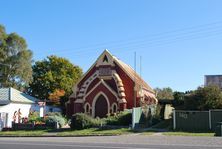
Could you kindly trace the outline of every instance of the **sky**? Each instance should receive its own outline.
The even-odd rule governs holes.
[[[103,51],[107,49],[114,55],[126,63],[134,67],[134,57],[135,51],[137,64],[136,70],[151,87],[156,88],[170,87],[175,91],[183,91],[192,90],[204,84],[204,75],[222,74],[222,0],[18,0],[6,0],[0,2],[1,6],[0,13],[0,24],[5,26],[7,33],[15,32],[26,39],[28,46],[33,52],[33,59],[36,61],[45,59],[48,55],[55,55],[66,58],[76,65],[79,65],[85,72],[94,62]]]

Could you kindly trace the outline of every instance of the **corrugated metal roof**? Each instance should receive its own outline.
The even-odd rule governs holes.
[[[114,60],[122,67],[122,69],[126,71],[126,72],[129,76],[130,77],[134,80],[132,81],[135,81],[137,86],[141,86],[142,84],[143,89],[149,90],[150,92],[155,93],[153,89],[137,74],[132,67],[123,62],[114,56],[113,55]]]
[[[8,88],[0,88],[0,105],[4,105],[9,103],[10,101],[9,102],[10,98],[10,89]]]
[[[39,100],[31,96],[17,90],[13,88],[0,88],[0,104],[2,104],[6,103],[6,104],[10,102],[21,103],[34,103],[38,101]]]

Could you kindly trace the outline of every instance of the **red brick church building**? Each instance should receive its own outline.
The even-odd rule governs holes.
[[[131,109],[136,103],[136,106],[140,106],[141,101],[145,101],[146,104],[157,104],[157,100],[155,97],[155,93],[153,90],[131,67],[112,55],[106,50],[99,56],[99,57],[96,61],[83,76],[73,88],[73,92],[66,104],[66,112],[68,117],[76,113],[83,112],[88,114],[94,117],[104,117],[108,114],[116,113],[125,109]],[[136,102],[134,97],[134,96],[136,96]],[[135,92],[133,91],[135,87]]]

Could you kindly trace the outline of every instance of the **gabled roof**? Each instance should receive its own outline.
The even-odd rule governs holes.
[[[111,66],[112,64],[113,66],[113,62],[114,62],[129,76],[132,80],[136,82],[136,86],[138,87],[142,86],[143,89],[148,91],[152,93],[155,93],[153,89],[133,70],[133,68],[123,62],[114,56],[106,49],[97,59],[96,61],[88,70],[83,76],[77,83],[78,84],[82,80],[93,67],[98,65],[98,63],[101,63],[102,59],[104,56],[105,54],[109,60]]]
[[[134,70],[130,65],[128,65],[117,58],[113,56],[115,60],[115,62],[117,62],[119,66],[123,69],[132,80],[135,81],[138,87],[141,86],[142,86],[142,88],[147,90],[153,93],[154,93],[154,90],[140,77]]]
[[[38,102],[38,99],[24,93],[17,90],[13,88],[0,88],[0,105],[3,105],[11,103],[9,102],[18,103],[23,103],[30,104]]]

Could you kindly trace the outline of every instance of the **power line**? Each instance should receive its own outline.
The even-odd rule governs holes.
[[[221,31],[222,29],[221,23],[211,23],[211,24],[205,25],[201,25],[194,27],[190,27],[188,28],[175,30],[157,34],[149,35],[149,37],[150,38],[146,39],[143,38],[142,42],[139,38],[133,40],[122,42],[124,43],[117,44],[115,43],[107,44],[106,47],[112,48],[113,46],[114,48],[116,47],[120,48],[125,46],[126,47],[133,46],[137,46],[149,44],[154,44],[154,45],[158,42],[159,45],[159,42],[164,42],[168,40],[172,40],[171,38],[173,37],[173,42],[174,41],[176,36],[177,41],[179,41],[177,38],[180,38],[185,37],[190,38],[190,39],[199,34],[213,33],[217,33]],[[103,48],[104,50],[105,46],[106,45],[100,45],[102,46],[94,47],[82,48],[81,51],[75,51],[65,50],[58,52],[60,51],[51,51],[54,53],[67,53],[65,54],[72,53],[76,55],[76,56],[80,55],[84,55],[89,53],[90,52],[96,52],[98,48],[99,49]],[[182,31],[186,31],[187,29],[187,32],[180,32]],[[212,26],[213,25],[218,25],[216,26]],[[198,37],[201,38],[201,37],[202,36]],[[210,26],[208,25],[212,25]],[[163,36],[160,36],[161,35]]]
[[[109,48],[118,48],[118,49],[122,48],[126,48],[128,49],[134,47],[134,48],[143,46],[143,47],[147,45],[147,47],[152,47],[156,45],[163,45],[176,42],[191,40],[196,39],[207,38],[213,36],[217,36],[222,34],[221,30],[214,30],[216,31],[211,32],[213,31],[203,32],[198,34],[194,33],[186,35],[187,34],[185,34],[181,36],[174,36],[170,38],[160,38],[157,40],[155,40],[151,41],[151,40],[130,44],[130,43],[126,45],[118,46],[109,46]],[[91,47],[89,51],[83,51],[80,53],[72,51],[68,51],[60,52],[66,54],[73,53],[74,55],[72,56],[78,56],[87,54],[97,52],[99,51],[97,50],[102,48],[95,48]]]

